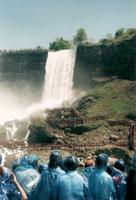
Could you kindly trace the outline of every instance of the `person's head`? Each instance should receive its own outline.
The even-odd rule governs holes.
[[[33,154],[29,156],[28,157],[28,164],[33,165],[31,166],[36,167],[38,163],[39,158],[38,157],[37,155]]]
[[[20,164],[20,159],[15,159],[17,160],[13,160],[11,164],[12,171],[15,171],[18,166],[19,168]]]
[[[60,151],[56,150],[53,150],[51,154],[50,153],[49,162],[49,166],[48,164],[49,168],[56,168],[60,165],[61,157]]]
[[[100,154],[96,157],[95,164],[96,168],[101,169],[105,169],[106,170],[108,162],[108,155],[103,153],[104,154]]]
[[[115,168],[118,169],[123,172],[125,171],[125,163],[123,159],[120,159],[116,161],[114,165]]]
[[[113,170],[113,165],[112,165],[108,163],[107,166],[106,172],[110,175],[112,176]]]
[[[38,167],[38,171],[40,174],[45,171],[48,167],[48,165],[43,163],[41,163]]]
[[[78,161],[78,159],[74,156],[67,156],[64,160],[64,165],[67,171],[73,171],[77,169],[79,164]]]
[[[82,161],[80,161],[78,165],[78,170],[82,172],[85,166],[85,163]]]
[[[93,161],[89,156],[85,161],[85,168],[93,166]]]

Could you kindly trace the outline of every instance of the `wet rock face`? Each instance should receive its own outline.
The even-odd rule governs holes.
[[[30,127],[29,125],[30,133],[28,137],[28,142],[29,144],[40,143],[51,143],[56,142],[54,141],[58,138],[57,137],[53,135],[49,129],[48,125],[47,124],[44,119],[36,118],[38,119],[36,119],[32,121]]]
[[[23,121],[17,120],[12,120],[14,121],[9,121],[5,122],[4,126],[2,127],[6,130],[9,140],[15,140],[13,139],[20,141],[26,140],[25,139],[26,135],[29,130],[29,124],[27,120],[21,120]]]
[[[51,135],[46,130],[41,128],[42,127],[36,127],[32,125],[30,127],[30,134],[28,138],[28,143],[32,144],[37,143],[51,143],[55,141],[56,137]]]
[[[19,140],[24,140],[29,129],[29,125],[27,121],[17,121],[15,124],[17,128],[16,133],[15,131],[14,138],[15,138]]]
[[[105,45],[80,46],[78,47],[74,71],[74,88],[77,89],[88,90],[93,83],[94,78],[99,77],[107,76],[109,77],[116,76],[122,79],[134,80],[136,79],[135,72],[135,57],[136,35],[129,40],[125,40],[118,43],[117,44]]]
[[[27,99],[33,100],[34,101],[39,100],[39,98],[42,94],[44,82],[45,70],[45,65],[47,57],[47,53],[49,53],[45,50],[41,51],[33,50],[20,51],[22,50],[18,51],[16,51],[2,52],[0,55],[0,84],[4,83],[4,86],[6,83],[6,87],[10,88],[10,89],[13,93],[14,94],[20,97],[20,101],[24,96],[24,93],[27,94]]]

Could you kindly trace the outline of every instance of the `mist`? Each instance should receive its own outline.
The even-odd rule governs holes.
[[[6,86],[1,84],[0,87],[0,124],[2,124],[6,121],[8,121],[16,119],[21,119],[23,117],[24,113],[28,106],[28,105],[25,100],[25,98],[23,102],[22,96],[21,98],[19,94],[13,92],[10,88]]]

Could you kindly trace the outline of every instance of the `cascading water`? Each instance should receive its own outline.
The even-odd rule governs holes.
[[[13,139],[14,135],[17,130],[17,128],[15,122],[12,122],[10,127],[6,127],[7,134],[9,139],[13,138],[11,139]]]
[[[75,61],[75,54],[74,50],[59,50],[61,51],[53,52],[48,52],[48,56],[46,65],[45,83],[42,102],[46,108],[53,108],[59,106],[64,105],[72,99],[73,74],[74,65]]]
[[[33,105],[27,109],[22,112],[21,111],[21,115],[15,113],[15,114],[11,119],[6,115],[8,120],[10,123],[9,127],[8,125],[4,125],[5,127],[6,132],[8,140],[13,139],[17,139],[15,135],[15,133],[19,134],[18,129],[18,128],[15,123],[15,119],[21,120],[26,118],[31,114],[40,110],[44,110],[46,108],[53,108],[61,106],[68,106],[68,104],[72,102],[73,96],[72,85],[73,87],[73,75],[75,60],[75,51],[73,50],[60,50],[62,51],[52,52],[48,52],[48,56],[45,68],[46,70],[45,77],[45,81],[42,100],[38,103]],[[25,142],[28,138],[30,131],[29,129],[25,130],[23,128],[23,132],[26,130],[26,135],[24,137]],[[7,120],[2,120],[5,121]]]

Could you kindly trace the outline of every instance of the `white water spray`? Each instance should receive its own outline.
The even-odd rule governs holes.
[[[61,51],[54,52],[50,52],[49,51],[46,65],[45,84],[42,101],[46,108],[53,108],[59,106],[64,105],[72,99],[73,95],[72,91],[73,81],[73,72],[75,60],[75,52],[72,50],[59,50]]]
[[[13,138],[17,130],[17,128],[15,123],[14,121],[11,125],[11,127],[6,127],[8,137],[11,138]]]

